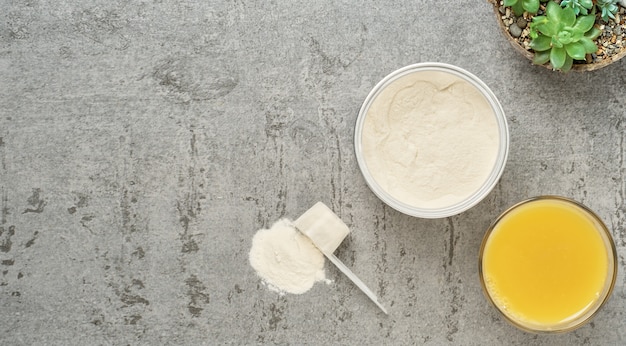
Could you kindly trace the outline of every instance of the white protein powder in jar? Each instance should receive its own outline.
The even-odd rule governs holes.
[[[495,114],[487,99],[469,82],[455,75],[440,71],[427,70],[410,73],[391,82],[372,101],[363,124],[362,141],[362,151],[365,162],[374,180],[390,195],[399,201],[418,208],[431,209],[449,207],[464,200],[479,189],[488,178],[496,162],[499,146],[499,129]]]

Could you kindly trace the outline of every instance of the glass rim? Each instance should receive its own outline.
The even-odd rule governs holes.
[[[403,67],[392,72],[382,79],[369,93],[365,99],[359,111],[355,127],[354,139],[356,159],[361,172],[368,186],[376,196],[386,204],[396,210],[407,215],[424,218],[442,218],[456,215],[465,211],[479,203],[491,192],[498,182],[504,170],[508,156],[510,138],[506,117],[503,109],[495,95],[484,82],[471,73],[459,67],[445,63],[431,62],[422,62]],[[448,73],[458,77],[469,83],[484,97],[491,107],[498,126],[499,140],[499,147],[495,162],[489,175],[478,189],[458,203],[440,208],[421,208],[410,205],[395,198],[381,187],[371,175],[363,154],[362,141],[362,134],[364,123],[371,105],[378,95],[390,84],[396,80],[409,74],[424,71],[436,71]]]
[[[614,240],[610,231],[604,222],[595,212],[585,205],[573,199],[556,195],[540,195],[523,200],[511,206],[501,213],[491,224],[485,233],[482,240],[479,252],[478,261],[479,277],[483,293],[490,303],[507,322],[524,331],[539,334],[548,334],[565,333],[580,328],[592,320],[610,298],[616,282],[618,273],[617,258],[617,252]],[[552,325],[545,329],[528,325],[516,320],[505,313],[492,298],[486,286],[483,268],[483,260],[484,250],[487,242],[494,229],[502,219],[513,211],[524,205],[543,200],[554,200],[563,202],[571,205],[579,209],[588,215],[600,226],[595,228],[601,236],[607,252],[608,265],[606,277],[601,295],[585,312],[576,318],[559,324]]]

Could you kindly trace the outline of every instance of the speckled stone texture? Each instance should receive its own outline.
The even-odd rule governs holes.
[[[626,344],[626,62],[621,61],[596,72],[564,75],[533,66],[512,49],[499,30],[491,5],[485,0],[403,0],[384,3],[364,1],[104,1],[0,0],[0,345],[67,345],[364,344],[561,345],[584,344],[611,345]],[[354,125],[361,102],[378,81],[397,68],[423,61],[449,62],[476,74],[496,93],[508,117],[511,135],[510,157],[501,181],[485,200],[465,213],[445,219],[429,220],[405,216],[385,206],[367,187],[356,163],[353,144]],[[613,296],[591,324],[563,335],[533,335],[519,331],[505,322],[483,296],[478,277],[477,256],[484,231],[500,212],[524,198],[553,193],[581,201],[597,212],[612,230],[618,251],[619,273]],[[326,274],[334,283],[319,283],[303,295],[280,295],[265,288],[249,264],[248,255],[254,233],[282,217],[296,218],[316,202],[323,201],[353,230],[335,254],[379,295],[391,314],[385,316],[349,280],[327,262]]]

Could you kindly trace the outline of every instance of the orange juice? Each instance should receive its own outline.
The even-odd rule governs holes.
[[[616,275],[616,254],[611,236],[602,221],[592,212],[576,202],[560,197],[540,197],[520,203],[502,214],[486,235],[481,248],[480,265],[482,283],[488,297],[496,307],[510,322],[523,329],[533,331],[563,331],[576,328],[588,320],[610,295]]]

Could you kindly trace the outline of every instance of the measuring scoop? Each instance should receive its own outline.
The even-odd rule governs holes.
[[[378,300],[377,296],[346,266],[333,254],[350,231],[346,224],[330,209],[323,202],[318,202],[298,218],[294,223],[295,227],[302,233],[308,237],[319,250],[341,271],[386,314],[388,313]]]

